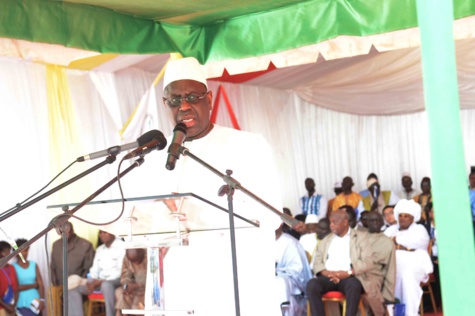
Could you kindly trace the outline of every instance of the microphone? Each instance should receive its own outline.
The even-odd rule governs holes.
[[[183,143],[186,137],[187,130],[187,126],[183,123],[178,123],[175,127],[173,131],[173,137],[172,142],[169,147],[168,150],[168,156],[166,164],[166,169],[171,170],[173,170],[175,167],[176,160],[179,159],[179,149]]]
[[[156,135],[152,140],[145,144],[137,148],[126,155],[125,155],[123,159],[129,159],[133,158],[137,156],[143,156],[149,153],[153,150],[155,149],[160,150],[164,149],[167,144],[167,141],[162,132],[158,131],[157,131]]]
[[[118,155],[121,151],[125,151],[142,146],[151,141],[156,137],[162,134],[163,135],[160,131],[156,130],[150,130],[139,137],[136,142],[134,142],[118,146],[114,146],[107,149],[96,152],[77,158],[76,162],[81,162],[86,160],[90,160],[110,155]]]

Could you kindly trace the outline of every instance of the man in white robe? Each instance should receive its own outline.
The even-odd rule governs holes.
[[[283,316],[301,316],[306,315],[306,298],[304,296],[307,282],[312,276],[309,264],[304,250],[297,239],[287,233],[283,233],[281,225],[276,231],[276,288],[278,292],[276,297],[278,306],[282,306],[282,303],[288,302],[288,308],[283,308]]]
[[[277,173],[269,145],[261,135],[218,126],[211,123],[209,118],[212,107],[212,92],[208,90],[203,70],[194,58],[185,58],[168,63],[164,79],[164,103],[176,123],[184,123],[187,127],[187,135],[183,145],[193,154],[222,173],[229,169],[233,171],[232,177],[239,181],[241,185],[271,205],[277,210],[282,210],[280,190]],[[193,310],[195,316],[235,315],[235,306],[229,229],[211,229],[226,223],[228,214],[208,206],[208,215],[198,218],[206,229],[202,231],[192,231],[189,235],[189,246],[170,248],[165,258],[165,310]],[[274,252],[275,232],[282,221],[280,217],[239,190],[233,194],[234,213],[259,222],[259,228],[236,228],[236,237],[240,314],[244,316],[262,315],[277,316],[281,314],[275,303],[275,256]],[[226,182],[188,156],[180,156],[173,171],[166,170],[167,151],[163,151],[145,156],[145,163],[134,171],[132,176],[123,178],[126,196],[148,196],[190,192],[228,209],[227,196],[218,196],[218,191]],[[172,137],[168,137],[168,143],[172,143]]]
[[[401,199],[396,205],[394,212],[399,224],[391,226],[384,231],[384,234],[393,239],[396,246],[396,274],[395,297],[405,304],[406,316],[413,316],[418,315],[418,310],[422,294],[420,283],[428,281],[428,274],[433,272],[433,265],[428,253],[429,237],[426,229],[422,225],[415,223],[420,220],[421,213],[421,209],[420,205],[412,200]]]

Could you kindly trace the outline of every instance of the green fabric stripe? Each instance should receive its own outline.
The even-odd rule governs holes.
[[[185,56],[194,56],[202,62],[226,59],[234,59],[278,52],[298,47],[318,43],[342,35],[352,35],[361,36],[382,33],[416,26],[415,0],[360,1],[356,0],[317,0],[292,3],[282,8],[239,16],[229,19],[216,21],[222,16],[234,16],[243,12],[242,8],[233,10],[226,6],[220,11],[221,0],[209,0],[202,3],[202,11],[192,15],[188,18],[190,24],[202,20],[202,25],[177,25],[149,20],[133,14],[143,11],[144,1],[139,1],[134,8],[134,1],[118,0],[114,1],[114,8],[120,7],[125,13],[120,13],[111,9],[82,4],[59,1],[33,0],[0,0],[0,36],[61,45],[106,53],[154,53],[179,52]],[[475,1],[455,0],[455,17],[459,18],[475,14]],[[166,8],[167,17],[183,14],[183,2]],[[164,16],[163,5],[156,2],[150,9],[148,16]],[[254,9],[262,9],[262,5],[256,0]],[[108,1],[87,1],[107,5]]]
[[[452,29],[452,0],[431,1],[423,0],[417,0],[417,8],[421,33],[421,43],[425,101],[429,120],[429,127],[432,173],[432,188],[437,231],[437,239],[439,254],[440,273],[442,284],[443,307],[445,315],[473,315],[473,307],[469,304],[461,304],[473,300],[473,291],[468,290],[475,284],[475,253],[474,236],[467,184],[467,172],[465,166],[460,116],[454,41]]]

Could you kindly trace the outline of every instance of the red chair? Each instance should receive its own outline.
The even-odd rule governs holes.
[[[93,293],[88,295],[87,311],[86,316],[93,316],[105,315],[105,302],[104,297],[102,293]]]
[[[326,293],[322,296],[322,300],[324,303],[329,302],[338,302],[343,305],[342,306],[342,315],[346,315],[346,299],[345,295],[341,292],[337,291],[331,291]],[[366,316],[365,310],[361,299],[360,298],[359,307],[362,316]],[[310,306],[307,300],[307,316],[311,316],[310,307]],[[327,304],[325,304],[325,311],[326,315],[329,315]]]

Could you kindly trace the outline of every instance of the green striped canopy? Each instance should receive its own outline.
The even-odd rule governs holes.
[[[105,53],[157,53],[178,52],[185,56],[193,56],[203,63],[226,59],[236,59],[279,52],[325,41],[341,35],[363,36],[383,33],[417,26],[416,0],[311,0],[307,1],[285,0],[205,0],[201,1],[187,0],[74,0],[67,1],[53,0],[0,0],[0,37],[12,38],[60,45]],[[454,0],[454,19],[475,15],[475,1]]]

